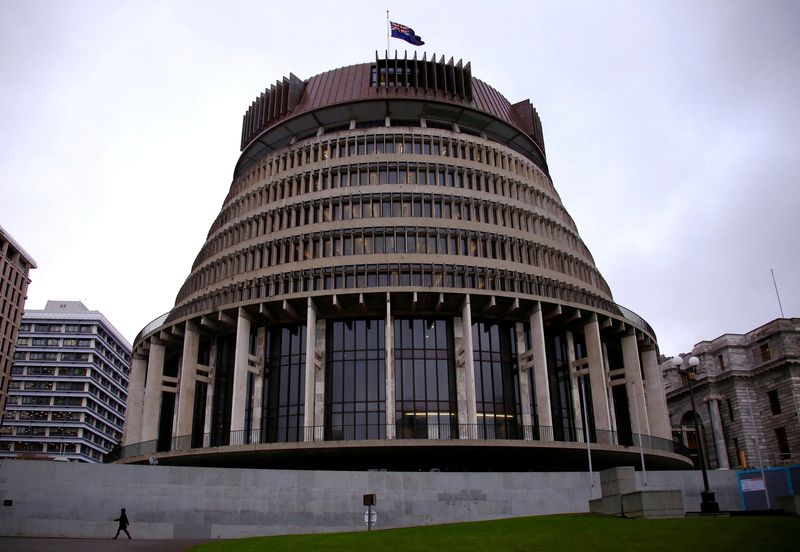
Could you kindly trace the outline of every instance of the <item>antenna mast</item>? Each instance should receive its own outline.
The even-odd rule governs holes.
[[[777,299],[778,302],[781,315],[781,318],[785,318],[778,290],[774,273],[774,269],[770,268],[771,273],[775,290]]]

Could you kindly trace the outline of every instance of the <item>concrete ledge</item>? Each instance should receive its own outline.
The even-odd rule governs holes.
[[[800,516],[800,495],[793,495],[791,496],[786,496],[778,497],[777,500],[778,507],[787,513],[796,516]]]
[[[632,518],[658,519],[663,518],[681,518],[685,516],[682,493],[676,490],[666,491],[637,491],[622,496],[622,505],[624,516]]]
[[[635,469],[631,467],[620,467],[600,471],[600,477],[603,497],[617,495],[622,495],[631,493],[637,490],[637,483]]]
[[[669,489],[650,489],[640,490],[635,470],[631,467],[620,467],[606,470],[600,473],[602,495],[601,499],[590,500],[590,512],[634,518],[668,518],[683,517],[685,513],[683,502],[683,495],[681,491]]]
[[[590,500],[589,504],[590,512],[607,515],[618,516],[622,516],[622,501],[620,495],[615,495],[598,499]]]

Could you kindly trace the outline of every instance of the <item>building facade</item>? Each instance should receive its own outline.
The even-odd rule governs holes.
[[[18,340],[0,442],[0,457],[62,457],[71,461],[100,462],[106,453],[121,442],[130,367],[130,344],[100,312],[89,310],[79,301],[48,301],[43,310],[29,310],[24,314]]]
[[[412,469],[560,469],[586,461],[585,435],[611,466],[644,434],[654,462],[681,466],[686,460],[673,452],[654,332],[642,318],[617,304],[550,180],[540,119],[528,99],[514,104],[471,74],[471,65],[438,59],[376,58],[373,62],[331,70],[303,81],[293,75],[266,89],[244,114],[240,155],[229,191],[171,311],[146,326],[135,340],[123,461],[139,462],[155,452],[162,463]]]
[[[29,271],[37,267],[33,258],[0,226],[0,424],[5,406],[13,361],[13,357],[27,293],[27,288],[30,282]]]
[[[713,340],[700,342],[684,358],[695,356],[700,360],[697,377],[694,384],[695,402],[703,446],[709,466],[722,469],[800,464],[800,318],[785,318],[772,321],[745,334],[725,334]],[[695,451],[697,439],[686,374],[679,371],[671,358],[662,363],[671,423],[675,437]]]

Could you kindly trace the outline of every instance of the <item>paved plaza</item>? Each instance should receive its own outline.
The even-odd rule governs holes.
[[[0,537],[0,550],[20,552],[135,552],[143,551],[154,552],[181,552],[189,549],[193,546],[210,541],[199,539],[138,539],[128,540],[127,538],[114,540],[110,538],[106,539],[73,539],[51,538]]]

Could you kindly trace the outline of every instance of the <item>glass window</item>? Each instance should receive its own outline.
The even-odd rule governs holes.
[[[478,417],[478,436],[485,438],[521,438],[519,414],[519,387],[517,377],[516,324],[509,322],[479,321],[472,324],[476,401]]]
[[[771,358],[771,354],[770,349],[768,343],[762,343],[759,348],[762,362],[768,362]]]
[[[781,407],[779,398],[777,390],[772,390],[767,393],[769,401],[772,415],[776,415],[781,413]]]
[[[398,318],[393,321],[394,338],[395,376],[396,428],[398,438],[458,438],[457,411],[457,395],[455,389],[455,368],[452,323],[450,319],[406,319]]]
[[[326,339],[325,440],[350,440],[381,439],[385,437],[385,354],[384,319],[372,320],[328,321]]]
[[[306,329],[305,325],[293,325],[270,329],[266,338],[266,357],[269,359],[265,375],[262,402],[266,406],[262,410],[261,442],[292,442],[303,441],[305,436],[304,414]]]
[[[787,459],[791,457],[791,453],[787,436],[786,430],[783,426],[775,429],[776,438],[778,445],[778,449],[781,459]]]

